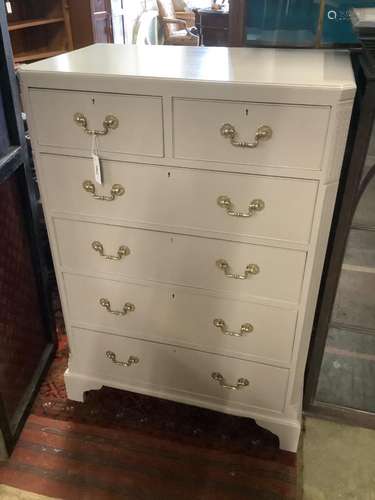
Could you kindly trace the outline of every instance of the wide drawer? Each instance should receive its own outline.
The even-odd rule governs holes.
[[[201,352],[162,344],[119,337],[87,330],[72,328],[74,347],[69,367],[73,372],[102,379],[108,385],[117,384],[134,391],[145,389],[155,391],[175,392],[222,403],[226,406],[259,407],[281,412],[284,406],[289,371],[285,369]],[[213,374],[218,374],[215,378],[223,377],[222,383],[235,387],[232,390],[221,386],[219,381],[213,379]],[[115,361],[129,363],[131,366],[117,365]]]
[[[289,105],[190,99],[173,99],[174,155],[178,158],[265,166],[288,167],[303,169],[320,170],[321,166],[330,113],[330,107]],[[269,126],[273,135],[267,140],[260,139],[258,146],[250,148],[233,146],[230,139],[223,136],[220,131],[225,124],[232,125],[237,133],[235,140],[254,143],[257,131],[263,126]]]
[[[64,274],[64,282],[68,301],[70,322],[76,325],[101,330],[114,331],[121,335],[166,342],[245,359],[250,358],[272,363],[289,363],[291,358],[297,313],[293,310],[263,305],[245,301],[227,299],[178,287],[158,286],[148,286],[74,275]]]
[[[57,148],[71,148],[90,152],[92,147],[92,136],[86,133],[83,128],[75,123],[74,119],[75,113],[81,113],[87,120],[87,128],[100,131],[104,130],[103,122],[107,116],[115,116],[118,120],[118,128],[109,130],[107,134],[98,137],[100,151],[105,152],[123,153],[164,157],[162,105],[161,97],[67,91],[31,89],[30,94],[31,105],[34,125],[36,129],[33,133],[39,145]]]
[[[61,219],[54,219],[60,261],[64,269],[82,273],[108,273],[136,280],[147,280],[229,292],[251,296],[259,296],[298,303],[303,278],[306,254],[304,252],[266,246],[248,244],[123,227]],[[226,261],[229,267],[226,272],[240,275],[246,279],[226,277],[223,266],[218,267],[222,260]]]
[[[56,211],[91,216],[105,217],[126,222],[155,225],[175,232],[198,231],[231,239],[237,236],[268,238],[278,240],[305,243],[309,242],[318,183],[314,181],[250,175],[225,173],[104,161],[103,166],[104,185],[100,186],[94,182],[92,161],[86,159],[62,157],[51,155],[42,155],[40,164],[48,207]],[[249,212],[249,204],[254,200],[262,200],[265,207],[261,210],[253,210],[251,217],[240,217],[228,215],[226,208],[218,205],[218,197],[226,195],[232,202],[236,211]],[[126,191],[112,201],[95,200],[91,192],[84,191],[83,184],[86,179],[90,181],[98,195],[111,196],[112,185],[120,184]]]

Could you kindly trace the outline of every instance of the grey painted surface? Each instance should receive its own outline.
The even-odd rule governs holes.
[[[352,266],[362,266],[375,268],[375,231],[356,230],[352,229],[349,235],[345,257],[344,264]],[[374,293],[374,290],[370,291]]]
[[[316,399],[319,401],[332,403],[337,405],[375,412],[375,335],[353,332],[349,330],[330,328],[327,345],[324,355]]]
[[[337,292],[335,304],[332,316],[332,322],[341,323],[348,326],[353,325],[358,327],[374,329],[375,325],[375,273],[370,273],[354,271],[349,271],[343,270],[341,275]]]
[[[358,428],[317,419],[307,418],[305,422],[305,431],[303,439],[303,500],[375,500],[375,430]]]
[[[375,181],[373,178],[363,194],[356,211],[354,216],[353,223],[356,225],[363,225],[373,227],[375,226]],[[375,157],[369,158],[365,169],[364,170],[364,175],[367,174],[368,170],[372,167],[375,161]]]

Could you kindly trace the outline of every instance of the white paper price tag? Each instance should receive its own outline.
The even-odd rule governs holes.
[[[91,153],[93,162],[94,172],[95,181],[99,184],[103,184],[103,180],[101,164],[97,139],[95,135],[93,135],[92,142],[92,151]]]
[[[102,184],[103,183],[102,178],[101,165],[99,156],[97,154],[93,153],[92,156],[94,167],[94,171],[95,179],[98,184]]]
[[[12,6],[10,1],[6,1],[6,9],[8,14],[12,14]]]

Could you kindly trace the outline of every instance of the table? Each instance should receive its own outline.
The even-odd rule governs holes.
[[[197,24],[200,28],[201,38],[201,45],[210,46],[228,46],[229,22],[229,13],[227,10],[221,11],[217,11],[210,9],[199,9],[196,11],[197,15]]]

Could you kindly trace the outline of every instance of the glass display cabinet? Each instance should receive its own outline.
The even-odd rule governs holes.
[[[344,170],[337,202],[325,269],[325,276],[322,283],[308,365],[305,393],[305,410],[313,413],[337,418],[354,423],[371,427],[375,427],[375,124],[375,8],[354,10],[353,20],[363,46],[363,53],[352,55],[357,75],[358,92],[352,120],[351,135],[349,139]]]
[[[48,270],[45,262],[40,221],[40,209],[37,198],[36,188],[31,169],[18,95],[18,88],[13,66],[14,62],[9,36],[4,2],[0,1],[0,215],[0,398],[0,461],[6,459],[13,449],[41,379],[54,353],[55,346],[53,320],[50,304],[48,285]]]
[[[350,18],[350,10],[355,7],[374,7],[374,0],[246,0],[245,44],[251,46],[314,47],[328,47],[340,45],[350,45],[357,44],[358,40],[352,29]]]

